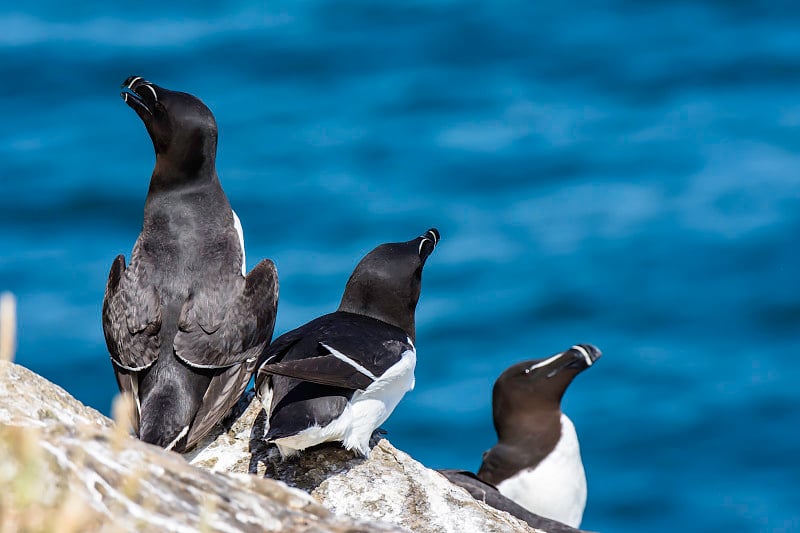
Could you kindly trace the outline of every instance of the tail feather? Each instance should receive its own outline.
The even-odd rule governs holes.
[[[142,441],[159,446],[163,448],[181,451],[199,402],[192,394],[187,394],[174,384],[166,383],[150,389],[150,394],[145,393],[141,403],[141,414],[139,430],[139,437]]]

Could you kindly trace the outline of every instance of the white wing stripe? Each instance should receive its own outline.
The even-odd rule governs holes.
[[[135,376],[131,376],[131,384],[132,394],[135,400],[135,403],[137,419],[141,417],[141,405],[139,395],[138,376],[134,375]]]
[[[168,444],[164,449],[168,451],[172,450],[179,440],[181,439],[187,434],[189,430],[189,426],[187,424],[181,431],[172,442]]]
[[[155,359],[147,365],[141,366],[128,366],[121,363],[117,359],[112,358],[113,363],[120,368],[130,372],[139,372],[146,369],[150,367],[155,363]]]
[[[241,363],[235,361],[232,363],[224,365],[216,364],[198,364],[188,360],[183,354],[183,352],[179,353],[176,351],[175,353],[179,359],[188,365],[194,368],[207,369],[218,369],[229,368]]]
[[[335,357],[348,364],[361,373],[369,377],[374,380],[378,379],[374,374],[357,362],[351,358],[335,349],[323,343],[319,343],[324,347]]]

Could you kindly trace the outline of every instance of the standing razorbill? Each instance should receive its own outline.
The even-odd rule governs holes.
[[[365,456],[369,455],[369,440],[374,430],[387,419],[405,393],[413,388],[416,357],[415,340],[415,309],[420,295],[422,269],[441,237],[436,229],[431,229],[421,236],[406,242],[382,244],[366,255],[357,266],[348,281],[338,311],[318,318],[276,339],[261,358],[256,380],[256,390],[269,415],[269,428],[264,440],[275,443],[283,457],[324,442],[341,441],[346,448]]]
[[[493,391],[493,419],[499,442],[485,453],[477,477],[494,486],[505,496],[533,513],[562,522],[573,527],[579,527],[585,506],[587,494],[586,480],[576,432],[573,423],[561,410],[561,400],[572,379],[600,358],[601,352],[593,345],[581,344],[546,359],[525,361],[512,366],[502,373],[495,383]]]
[[[240,223],[223,192],[215,168],[217,128],[213,114],[199,99],[189,94],[164,89],[137,76],[124,81],[121,96],[143,121],[157,154],[145,204],[142,230],[133,248],[129,267],[121,254],[112,263],[103,303],[102,324],[120,391],[131,395],[135,404],[133,426],[141,440],[181,452],[193,447],[238,400],[252,375],[258,357],[272,337],[278,296],[278,278],[273,262],[265,258],[245,277],[244,242]]]

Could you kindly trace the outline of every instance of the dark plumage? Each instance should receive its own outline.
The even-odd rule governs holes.
[[[278,280],[274,264],[266,258],[244,277],[244,245],[240,225],[219,183],[215,167],[217,128],[212,112],[195,96],[162,88],[137,76],[124,81],[122,97],[142,120],[154,145],[156,160],[145,205],[143,228],[133,248],[130,265],[126,268],[124,256],[118,256],[112,264],[103,304],[103,329],[120,391],[131,395],[135,401],[134,428],[141,440],[179,451],[190,449],[222,418],[241,395],[255,368],[257,358],[272,337],[278,296]]]
[[[318,318],[278,338],[262,356],[256,381],[256,389],[269,414],[269,428],[264,439],[276,443],[284,456],[323,442],[342,441],[346,447],[367,456],[370,435],[391,413],[406,391],[414,387],[415,339],[415,310],[420,294],[422,269],[439,239],[438,230],[431,229],[421,236],[406,242],[380,245],[361,260],[348,281],[338,311]]]
[[[493,391],[493,419],[498,438],[497,444],[483,454],[483,460],[477,475],[448,476],[453,482],[466,487],[473,495],[476,487],[483,487],[476,480],[486,484],[528,511],[576,527],[580,525],[587,496],[586,481],[577,436],[573,424],[561,410],[561,399],[574,378],[601,357],[601,352],[594,346],[583,343],[548,358],[520,362],[506,369],[496,381]],[[515,514],[512,508],[501,508]],[[506,505],[505,500],[499,500],[500,504]]]

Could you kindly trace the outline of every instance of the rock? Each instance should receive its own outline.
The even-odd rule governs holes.
[[[20,366],[0,360],[0,424],[14,426],[24,426],[44,428],[61,426],[65,427],[82,426],[99,430],[113,428],[113,422],[95,410],[84,405],[61,388]]]
[[[129,437],[126,430],[94,410],[83,405],[59,387],[21,367],[0,360],[0,492],[0,531],[47,531],[72,532],[95,531],[347,532],[351,533],[392,531],[480,533],[538,531],[508,514],[491,508],[397,449],[377,434],[369,459],[363,459],[335,445],[308,450],[299,456],[282,462],[276,449],[262,442],[266,414],[251,395],[241,401],[234,413],[192,452],[183,457]]]
[[[244,473],[214,473],[189,465],[181,456],[138,441],[115,427],[112,421],[77,401],[62,389],[20,366],[0,360],[0,487],[0,531],[112,531],[331,532],[403,531],[395,525],[336,516],[302,491],[276,481]]]
[[[215,471],[249,473],[280,480],[291,486],[308,492],[319,502],[334,513],[362,520],[382,520],[417,532],[535,532],[525,522],[476,500],[463,489],[450,483],[445,477],[419,463],[378,435],[373,437],[374,446],[368,459],[360,458],[336,445],[323,446],[308,450],[283,462],[276,448],[262,442],[266,416],[257,400],[252,400],[252,393],[240,402],[232,417],[226,420],[193,452],[186,455],[193,464]]]

